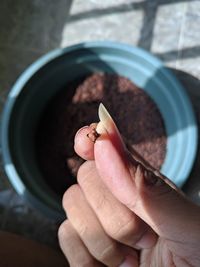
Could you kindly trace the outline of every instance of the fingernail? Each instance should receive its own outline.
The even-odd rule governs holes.
[[[141,249],[151,248],[155,243],[157,239],[157,238],[156,234],[152,231],[150,233],[150,231],[144,235],[136,244],[136,246],[135,244],[136,248]]]
[[[128,255],[123,263],[118,266],[121,267],[131,267],[135,266],[136,262],[136,260],[133,256],[129,255]]]

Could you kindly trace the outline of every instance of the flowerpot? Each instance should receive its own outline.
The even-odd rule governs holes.
[[[167,151],[165,160],[161,170],[166,175],[174,181],[178,186],[182,186],[186,180],[191,170],[195,158],[197,146],[197,129],[196,122],[191,104],[183,88],[171,72],[164,67],[162,62],[143,50],[123,44],[108,42],[91,42],[80,44],[63,49],[59,49],[51,52],[41,58],[31,65],[18,79],[11,90],[8,96],[2,118],[2,150],[5,170],[9,179],[17,192],[25,198],[30,203],[45,214],[58,220],[63,218],[64,214],[62,210],[60,197],[53,191],[45,181],[38,166],[34,139],[37,126],[42,114],[48,103],[68,82],[95,72],[102,72],[115,73],[127,77],[137,85],[145,90],[153,99],[157,105],[162,115],[166,129],[167,135]]]

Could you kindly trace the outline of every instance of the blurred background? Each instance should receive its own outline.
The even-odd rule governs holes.
[[[57,1],[47,0],[0,0],[0,113],[2,110],[9,90],[20,74],[34,61],[42,55],[53,49],[91,40],[109,40],[122,42],[146,49],[161,59],[175,74],[182,83],[191,98],[198,122],[200,118],[200,6],[200,0],[103,0],[61,0]],[[0,230],[6,230],[26,236],[52,246],[57,246],[56,237],[57,225],[29,206],[16,194],[10,185],[4,173],[1,159],[0,164]],[[198,151],[197,159],[191,174],[183,189],[186,194],[196,203],[200,203],[200,152]]]

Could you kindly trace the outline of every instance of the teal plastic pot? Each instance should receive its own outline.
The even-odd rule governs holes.
[[[183,88],[171,72],[164,67],[162,62],[143,50],[123,44],[108,42],[92,42],[90,43],[83,43],[63,49],[59,49],[49,53],[38,60],[29,67],[19,78],[11,90],[8,96],[2,118],[2,150],[5,170],[9,179],[16,190],[22,196],[35,207],[47,215],[56,219],[61,219],[63,215],[60,198],[53,192],[45,182],[39,169],[37,164],[34,141],[34,137],[37,125],[42,113],[50,99],[62,88],[70,81],[79,77],[95,72],[101,72],[116,73],[126,77],[145,90],[155,101],[163,117],[167,133],[167,152],[165,161],[162,167],[162,172],[180,186],[185,182],[191,170],[195,158],[197,146],[197,128],[195,119],[191,104]]]

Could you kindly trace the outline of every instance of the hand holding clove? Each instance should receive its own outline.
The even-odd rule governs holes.
[[[113,120],[104,107],[100,104],[99,111],[100,121],[95,130],[100,135],[94,142],[87,138],[87,134],[92,130],[89,126],[79,131],[75,138],[75,151],[87,160],[80,168],[77,176],[78,184],[71,187],[65,194],[63,198],[63,206],[69,218],[61,226],[59,232],[60,245],[71,266],[80,266],[84,264],[90,266],[110,266],[129,267],[136,266],[141,267],[158,266],[175,267],[191,266],[200,267],[200,255],[199,251],[200,241],[200,208],[183,196],[171,182],[141,158],[134,150],[130,152],[127,148]]]

